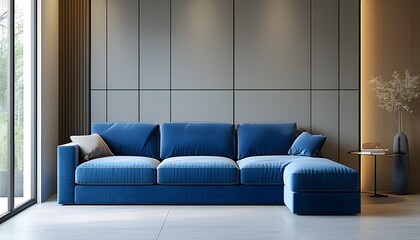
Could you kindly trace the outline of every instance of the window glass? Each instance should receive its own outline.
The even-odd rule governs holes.
[[[6,0],[0,0],[0,216],[8,211],[8,191],[10,183],[9,178],[8,167],[8,5]]]
[[[31,189],[32,183],[32,132],[32,117],[31,106],[33,97],[31,85],[32,81],[32,46],[31,27],[32,25],[31,4],[28,4],[28,0],[15,0],[15,12],[14,16],[15,20],[15,60],[15,94],[14,98],[15,110],[14,124],[15,130],[15,157],[14,162],[15,168],[15,199],[14,204],[17,206],[32,198],[32,193]]]

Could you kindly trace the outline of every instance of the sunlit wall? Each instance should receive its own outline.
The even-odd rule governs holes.
[[[390,79],[392,74],[395,70],[402,74],[405,69],[416,75],[420,74],[420,1],[416,0],[361,0],[361,142],[379,142],[386,148],[392,148],[393,137],[398,130],[394,120],[393,114],[377,107],[377,103],[374,92],[369,82],[372,76],[382,75],[383,80]],[[408,136],[410,151],[409,191],[420,191],[420,98],[411,103],[414,114],[404,113],[403,118],[403,131]],[[379,158],[377,164],[378,172],[377,181],[378,191],[392,191],[392,158]],[[362,160],[362,190],[373,190],[373,159],[365,156]]]

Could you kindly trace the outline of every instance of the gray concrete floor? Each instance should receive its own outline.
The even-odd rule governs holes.
[[[399,240],[420,239],[420,194],[412,194],[401,196],[391,195],[387,198],[370,198],[365,192],[362,197],[362,214],[353,216],[300,216],[293,214],[284,206],[198,206],[192,205],[184,206],[170,205],[100,206],[61,206],[56,203],[54,198],[45,203],[35,205],[0,225],[0,240],[29,239],[51,240],[84,239],[182,239],[267,239],[303,240],[328,239],[340,240],[355,239],[395,239]]]

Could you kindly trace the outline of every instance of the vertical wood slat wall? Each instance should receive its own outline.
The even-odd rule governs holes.
[[[60,144],[70,142],[69,136],[73,135],[88,134],[90,131],[90,0],[60,0],[59,5],[59,140]]]

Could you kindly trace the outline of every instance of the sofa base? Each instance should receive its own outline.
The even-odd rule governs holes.
[[[75,191],[74,203],[77,204],[172,204],[264,204],[284,204],[283,197],[283,186],[253,186],[243,185],[221,186],[173,186],[159,185],[137,186],[99,186],[77,185]]]
[[[292,213],[305,215],[314,214],[356,214],[360,213],[361,209],[360,205],[360,192],[294,192],[290,190],[287,186],[284,186],[284,199],[285,205],[289,208]]]

